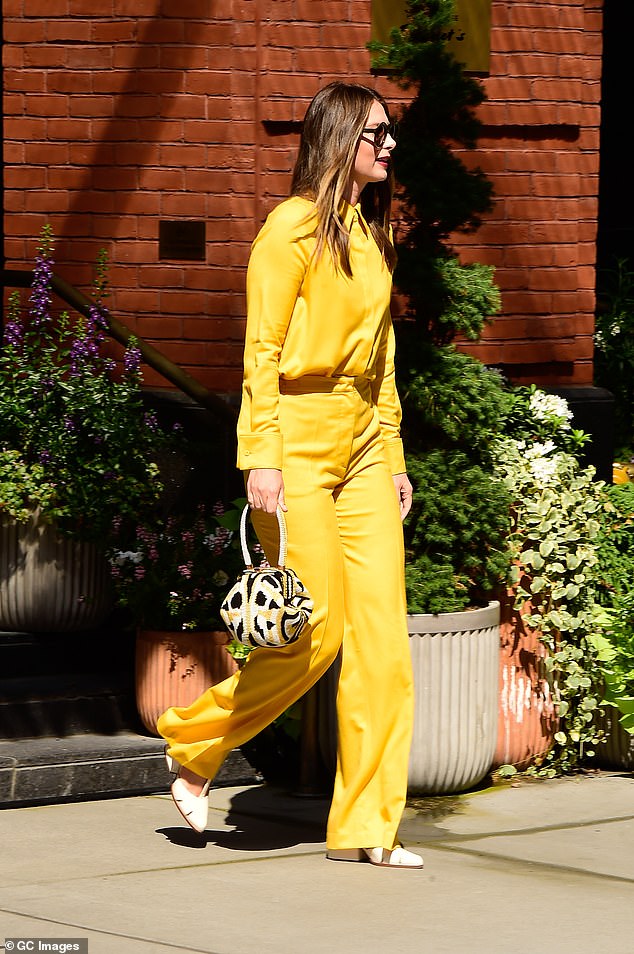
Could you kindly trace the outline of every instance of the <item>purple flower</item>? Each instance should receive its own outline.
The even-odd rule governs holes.
[[[184,577],[188,579],[192,577],[192,565],[193,564],[189,563],[178,566],[178,572]]]
[[[21,322],[14,320],[8,320],[4,329],[4,344],[8,346],[12,347],[16,350],[21,350],[22,344],[23,342],[24,330]]]
[[[72,418],[68,416],[64,417],[63,425],[65,430],[71,433],[76,431],[76,425]]]
[[[135,568],[134,573],[135,579],[140,580],[144,579],[145,573],[145,567],[138,565]]]
[[[29,300],[29,315],[34,328],[39,328],[43,324],[50,321],[50,311],[52,300],[50,289],[52,278],[52,272],[53,260],[50,256],[50,241],[45,239],[43,245],[36,258],[32,288]]]
[[[144,424],[151,432],[155,433],[159,431],[159,425],[157,416],[154,411],[147,411],[144,415]]]
[[[105,316],[109,313],[103,306],[101,308],[93,304],[89,307],[88,330],[88,334],[96,343],[100,344],[105,338],[105,334],[108,328],[108,324]]]
[[[98,353],[98,347],[95,341],[86,336],[75,338],[71,346],[70,353],[70,374],[75,377],[80,375],[91,363]]]
[[[51,463],[52,459],[52,456],[48,450],[43,450],[39,452],[38,458],[40,463],[44,465]]]
[[[138,347],[134,344],[129,344],[125,351],[124,358],[124,370],[127,375],[135,375],[139,372],[141,360],[141,353]]]
[[[216,532],[213,550],[214,555],[220,555],[231,540],[231,532],[223,527],[219,527]]]

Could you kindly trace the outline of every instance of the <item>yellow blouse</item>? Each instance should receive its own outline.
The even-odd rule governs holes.
[[[387,459],[393,474],[406,472],[400,432],[401,408],[395,384],[394,367],[394,334],[389,307],[392,282],[390,272],[359,210],[346,204],[344,221],[350,233],[351,279],[336,269],[327,251],[316,263],[312,258],[315,246],[314,221],[305,221],[315,204],[300,197],[290,197],[271,212],[253,244],[247,274],[247,319],[242,400],[238,424],[238,468],[245,470],[257,468],[282,468],[283,440],[278,421],[279,379],[296,379],[307,375],[330,376],[364,376],[372,380],[372,397],[377,406]]]

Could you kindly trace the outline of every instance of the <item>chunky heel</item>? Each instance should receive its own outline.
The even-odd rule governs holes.
[[[369,861],[368,857],[363,849],[332,849],[327,851],[327,859],[331,860],[340,861],[358,862]]]
[[[328,850],[326,857],[330,860],[356,862],[368,862],[375,866],[384,867],[418,869],[423,868],[423,858],[416,854],[405,849],[400,845],[391,850],[381,848],[343,849]]]

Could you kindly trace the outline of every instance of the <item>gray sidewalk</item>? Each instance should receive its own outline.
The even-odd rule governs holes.
[[[380,954],[535,954],[634,954],[634,777],[608,772],[559,780],[524,781],[471,794],[411,800],[402,828],[403,842],[424,852],[424,871],[385,870],[362,864],[327,862],[324,858],[325,801],[303,799],[262,786],[214,789],[207,833],[200,837],[183,825],[168,795],[148,796],[10,809],[0,812],[1,879],[0,946],[4,937],[88,938],[89,954],[165,954],[176,951],[211,954]]]

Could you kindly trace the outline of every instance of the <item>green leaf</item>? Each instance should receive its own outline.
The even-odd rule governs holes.
[[[500,766],[496,770],[496,774],[501,778],[508,778],[512,777],[518,773],[516,767],[510,764],[505,764]]]

